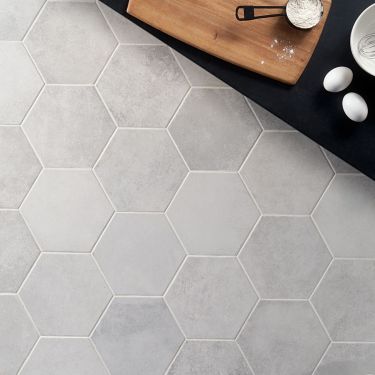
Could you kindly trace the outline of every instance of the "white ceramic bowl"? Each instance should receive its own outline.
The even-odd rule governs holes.
[[[370,59],[365,57],[360,54],[359,49],[359,43],[361,39],[367,35],[371,34],[375,34],[375,3],[363,11],[356,21],[353,27],[351,34],[351,50],[354,58],[361,68],[370,74],[375,76],[375,59]]]

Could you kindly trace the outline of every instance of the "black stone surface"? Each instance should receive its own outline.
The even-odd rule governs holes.
[[[370,177],[375,180],[375,78],[361,70],[352,57],[350,49],[350,33],[355,20],[364,9],[372,4],[375,0],[333,0],[331,11],[320,41],[310,62],[296,86],[289,86],[276,82],[240,68],[211,56],[158,31],[126,14],[127,0],[101,0],[106,4],[154,35],[228,84],[270,111],[321,145]],[[323,89],[322,84],[325,75],[328,71],[337,66],[348,66],[354,71],[354,79],[352,85],[344,92],[337,94],[328,93]],[[364,97],[369,107],[369,118],[361,124],[356,124],[347,119],[342,110],[342,99],[346,92],[356,92]]]

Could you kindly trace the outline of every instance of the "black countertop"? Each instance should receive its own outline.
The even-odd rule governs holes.
[[[350,37],[351,29],[357,17],[367,7],[372,4],[375,0],[334,0],[322,37],[310,62],[296,86],[289,86],[276,82],[240,68],[211,56],[158,31],[126,14],[127,0],[103,0],[101,1],[139,25],[243,94],[270,111],[277,116],[327,149],[375,180],[375,78],[361,70],[352,57],[350,49]],[[348,66],[354,71],[354,80],[348,90],[334,95],[323,90],[322,84],[324,77],[328,71],[337,66]],[[357,92],[365,98],[369,107],[369,115],[367,120],[360,124],[352,123],[343,113],[341,104],[343,96],[350,91]]]

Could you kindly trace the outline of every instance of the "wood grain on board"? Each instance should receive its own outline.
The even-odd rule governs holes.
[[[324,8],[324,15],[319,25],[311,30],[298,30],[290,26],[285,17],[279,17],[240,22],[235,19],[235,8],[240,5],[285,5],[287,1],[265,0],[252,0],[248,2],[237,0],[130,0],[127,11],[131,15],[156,28],[182,41],[217,57],[242,67],[287,84],[295,84],[301,76],[311,57],[318,42],[326,21],[331,5],[331,0],[323,0]]]

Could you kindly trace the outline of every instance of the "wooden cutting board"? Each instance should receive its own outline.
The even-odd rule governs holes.
[[[285,17],[278,17],[242,22],[237,21],[235,17],[235,8],[240,5],[285,5],[287,0],[250,0],[246,1],[234,0],[130,0],[127,11],[131,15],[156,28],[182,41],[217,57],[242,67],[287,84],[295,84],[301,76],[311,57],[318,42],[326,21],[331,5],[331,0],[323,0],[324,8],[324,15],[319,25],[311,30],[305,31],[296,29],[290,26]]]

